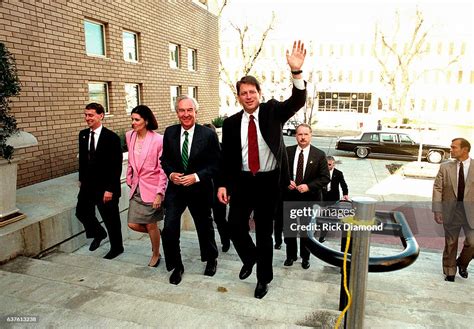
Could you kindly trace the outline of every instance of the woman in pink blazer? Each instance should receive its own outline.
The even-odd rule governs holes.
[[[153,254],[148,266],[155,267],[159,265],[161,257],[159,252],[160,246],[160,231],[156,222],[163,219],[163,213],[162,204],[164,197],[167,184],[167,178],[161,166],[160,158],[162,153],[163,141],[163,136],[153,131],[158,128],[156,119],[152,112],[147,106],[139,105],[133,109],[131,113],[132,125],[133,130],[126,132],[126,141],[128,148],[128,158],[127,183],[130,188],[130,199],[128,217],[128,225],[132,230],[144,233],[148,233],[151,241]]]

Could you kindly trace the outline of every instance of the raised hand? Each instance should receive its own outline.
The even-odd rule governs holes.
[[[299,40],[298,41],[294,41],[293,47],[291,53],[291,55],[288,49],[286,53],[287,62],[293,72],[294,71],[300,70],[304,62],[306,54],[306,50],[304,46],[304,43]]]

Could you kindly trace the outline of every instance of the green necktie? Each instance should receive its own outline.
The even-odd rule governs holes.
[[[188,137],[189,133],[186,131],[184,132],[185,138],[185,139],[182,146],[182,153],[181,151],[182,163],[185,171],[187,169],[188,163],[188,146],[189,142]]]

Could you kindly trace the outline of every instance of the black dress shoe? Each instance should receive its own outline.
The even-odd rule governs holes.
[[[257,285],[255,290],[254,297],[260,299],[264,297],[267,294],[268,290],[268,284],[259,282],[257,282]]]
[[[454,282],[455,282],[455,277],[456,276],[452,275],[453,276],[449,275],[445,277],[445,281]]]
[[[284,262],[284,266],[292,266],[294,261],[293,259],[289,258],[287,258]]]
[[[301,267],[302,265],[302,268],[306,270],[307,269],[310,267],[310,263],[309,260],[307,260],[303,259],[302,262]]]
[[[458,264],[459,275],[463,278],[467,279],[468,277],[468,273],[467,268],[462,267],[459,265]]]
[[[107,259],[113,259],[124,252],[124,251],[123,247],[122,249],[112,250],[111,250],[102,258]]]
[[[287,257],[287,258],[284,263],[284,266],[292,266],[294,261],[298,260],[297,259],[297,257]]]
[[[222,252],[228,252],[230,248],[230,240],[226,240],[222,241]]]
[[[179,268],[175,268],[169,279],[169,282],[172,284],[177,285],[181,282],[183,273],[184,273],[184,268],[182,267],[177,267]]]
[[[208,261],[206,265],[206,267],[204,273],[205,276],[214,276],[216,272],[217,264],[217,259],[213,259],[215,260]]]
[[[467,268],[462,266],[459,264],[459,260],[457,260],[456,263],[458,267],[459,275],[463,278],[467,279],[468,277],[468,273]]]
[[[281,249],[281,243],[275,243],[274,248],[274,249],[279,250]]]
[[[90,245],[89,250],[90,251],[94,251],[99,248],[100,245],[102,240],[106,238],[106,235],[104,236],[94,238]]]
[[[239,278],[242,280],[244,280],[249,277],[252,273],[253,268],[254,264],[254,263],[250,265],[243,265],[239,274]]]

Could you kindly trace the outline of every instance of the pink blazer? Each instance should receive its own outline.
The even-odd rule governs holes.
[[[140,156],[136,158],[134,150],[137,135],[133,130],[126,133],[126,141],[128,148],[128,161],[127,176],[126,180],[131,189],[130,192],[130,199],[139,185],[141,197],[144,202],[152,203],[155,199],[156,195],[160,194],[164,195],[167,185],[167,177],[161,166],[160,158],[162,153],[163,143],[163,136],[153,131],[148,131],[144,141],[142,150]]]

